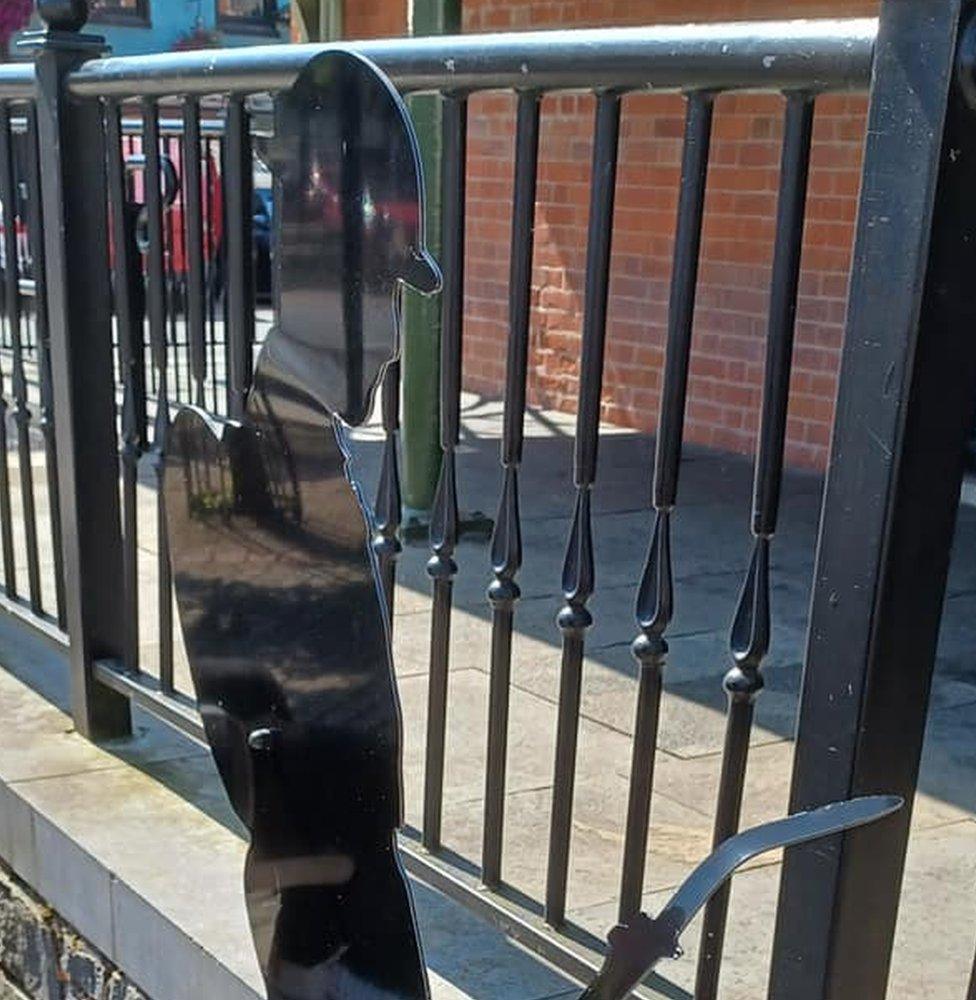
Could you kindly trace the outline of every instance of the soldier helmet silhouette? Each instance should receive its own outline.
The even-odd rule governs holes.
[[[428,295],[440,287],[440,272],[424,246],[424,197],[419,150],[404,102],[385,76],[361,55],[339,49],[325,51],[304,66],[293,87],[276,99],[275,133],[269,150],[276,177],[276,274],[277,336],[270,346],[276,355],[290,354],[288,367],[325,408],[349,424],[359,424],[368,416],[373,394],[384,368],[398,354],[396,290],[400,282]]]

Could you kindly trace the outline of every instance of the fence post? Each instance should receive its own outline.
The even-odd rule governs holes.
[[[66,77],[86,60],[105,51],[103,38],[81,33],[87,17],[86,0],[39,0],[37,10],[46,27],[24,39],[35,51],[38,138],[41,151],[41,182],[51,363],[61,507],[67,626],[70,639],[71,705],[77,731],[90,738],[116,737],[130,733],[129,701],[96,681],[91,667],[96,659],[123,656],[124,638],[121,592],[123,579],[107,225],[105,144],[100,101],[70,97]]]
[[[864,167],[836,416],[822,518],[793,775],[791,811],[882,790],[905,796],[906,808],[881,823],[821,844],[786,852],[769,995],[772,1000],[842,1000],[885,995],[960,486],[976,388],[976,299],[971,290],[976,267],[976,116],[966,104],[956,70],[956,37],[974,5],[960,0],[883,0],[875,60]]]

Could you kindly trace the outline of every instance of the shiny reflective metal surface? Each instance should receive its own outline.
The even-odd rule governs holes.
[[[598,89],[614,87],[629,89],[767,89],[860,90],[868,87],[878,20],[869,18],[696,24],[461,35],[355,42],[355,50],[376,63],[404,91],[503,89]],[[71,92],[80,96],[203,94],[231,91],[250,94],[289,87],[306,62],[322,49],[320,45],[306,44],[200,50],[91,60],[70,77]]]
[[[206,733],[232,804],[252,835],[244,879],[252,930],[271,999],[425,997],[428,991],[409,893],[393,837],[401,818],[399,708],[392,669],[387,616],[370,547],[369,516],[350,469],[345,428],[367,418],[378,381],[398,350],[395,297],[400,280],[429,293],[439,288],[439,273],[423,248],[423,195],[416,142],[403,104],[386,79],[367,60],[339,50],[318,55],[276,102],[275,135],[267,147],[276,185],[276,325],[261,351],[241,421],[218,420],[193,407],[179,410],[171,430],[165,487],[175,584],[186,645]]]

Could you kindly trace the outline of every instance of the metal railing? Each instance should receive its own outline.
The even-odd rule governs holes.
[[[654,523],[636,602],[636,719],[619,895],[621,918],[640,908],[667,642],[675,607],[671,525],[676,506],[715,97],[728,91],[759,90],[783,94],[784,129],[751,530],[752,556],[730,634],[727,726],[713,830],[716,844],[738,827],[754,708],[770,637],[770,555],[778,516],[812,125],[819,94],[871,88],[870,118],[833,448],[824,508],[791,802],[798,808],[860,792],[914,790],[976,361],[966,336],[975,306],[966,297],[976,248],[965,235],[976,220],[973,187],[955,163],[976,160],[976,137],[953,69],[964,6],[955,0],[885,1],[880,19],[644,28],[381,41],[357,44],[405,93],[438,92],[443,107],[441,420],[442,468],[431,533],[432,616],[422,828],[403,840],[407,866],[583,979],[595,968],[597,943],[566,923],[577,740],[594,574],[591,492],[599,471],[600,415],[618,147],[626,94],[646,90],[683,92],[686,116],[653,489]],[[144,451],[159,490],[171,404],[181,397],[241,414],[256,336],[252,246],[253,128],[264,95],[286,89],[319,45],[86,59],[83,38],[39,37],[36,65],[0,65],[0,200],[24,213],[36,306],[29,351],[22,337],[18,270],[5,270],[6,349],[0,403],[0,436],[15,428],[21,509],[15,516],[6,440],[0,437],[0,525],[5,587],[2,608],[60,638],[69,653],[78,730],[95,738],[126,733],[131,700],[200,740],[203,730],[190,700],[174,688],[171,578],[161,491],[157,491],[158,671],[141,670],[137,556],[139,463]],[[542,96],[565,89],[596,93],[574,468],[574,510],[563,570],[558,627],[562,653],[546,890],[537,907],[515,899],[503,882],[509,696],[522,556],[519,493],[529,349],[533,232]],[[492,627],[482,856],[459,866],[441,844],[452,608],[459,526],[455,483],[460,424],[467,120],[470,95],[499,88],[517,92],[507,357],[498,513],[487,575]],[[839,838],[829,850],[793,850],[786,861],[770,997],[883,996],[908,829],[905,818]],[[382,394],[385,470],[375,545],[388,596],[393,601],[400,514],[396,478],[398,370],[392,367]],[[179,166],[184,275],[174,298],[171,223],[159,184],[144,183],[145,252],[127,227],[126,156],[143,156],[145,177],[158,177],[166,154]],[[696,991],[699,1000],[717,996],[728,892],[707,907]],[[54,564],[41,567],[30,456],[32,424],[43,434]],[[220,257],[208,242],[207,143],[218,143],[223,201]],[[12,118],[24,116],[27,198],[17,203],[12,153]],[[207,290],[218,258],[224,271],[220,321]],[[26,544],[28,600],[22,601],[14,529]],[[17,261],[16,230],[5,212],[5,260]],[[28,360],[37,371],[37,419],[24,370]],[[202,99],[218,99],[220,124],[201,116]],[[44,600],[42,576],[58,585],[55,604]]]

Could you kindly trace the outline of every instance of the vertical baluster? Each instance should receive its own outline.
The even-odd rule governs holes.
[[[213,195],[213,169],[211,163],[214,145],[212,141],[208,138],[203,140],[206,154],[205,165],[204,209],[206,224],[206,245],[207,249],[205,277],[206,298],[207,346],[209,357],[209,368],[211,379],[211,410],[218,412],[218,391],[216,337],[217,249],[215,210]]]
[[[482,881],[492,888],[500,883],[505,800],[511,654],[514,608],[521,592],[515,578],[523,562],[519,506],[518,471],[522,456],[531,301],[534,217],[539,139],[539,94],[532,91],[519,94],[517,107],[511,253],[509,287],[509,325],[501,463],[505,474],[491,546],[492,567],[495,578],[487,591],[492,607],[492,630],[482,867]]]
[[[228,161],[227,136],[228,122],[225,118],[225,128],[219,143],[219,168],[220,200],[215,207],[220,217],[220,228],[222,236],[220,247],[219,267],[220,281],[220,297],[214,304],[216,324],[220,338],[216,343],[219,349],[223,374],[223,412],[229,415],[232,387],[232,366],[229,325],[229,263],[228,240],[232,239],[228,230],[227,179]]]
[[[185,132],[183,150],[185,241],[187,268],[187,298],[185,315],[190,349],[190,366],[195,389],[192,396],[197,405],[204,406],[204,388],[206,377],[205,311],[203,237],[203,219],[201,207],[201,166],[199,101],[195,98],[187,98],[184,104]]]
[[[585,635],[593,620],[586,605],[596,586],[591,523],[591,489],[596,477],[613,214],[620,117],[620,94],[613,92],[598,94],[595,119],[583,318],[574,468],[575,505],[562,576],[562,589],[565,603],[556,620],[563,636],[545,907],[545,922],[557,927],[564,923]]]
[[[252,238],[252,203],[253,169],[248,117],[243,98],[233,97],[228,104],[223,171],[225,203],[226,272],[226,318],[225,337],[227,345],[228,412],[231,417],[238,418],[243,414],[246,393],[251,381],[254,334],[254,310]]]
[[[5,281],[0,280],[0,313],[6,316],[7,302],[7,297]],[[0,347],[9,348],[9,335],[5,323],[0,326]]]
[[[44,443],[51,540],[53,553],[56,615],[59,627],[64,629],[66,625],[65,610],[64,573],[61,528],[61,511],[53,401],[43,226],[43,213],[41,201],[40,154],[38,139],[36,106],[32,101],[27,108],[27,142],[28,228],[35,285],[35,315],[40,407],[39,426]]]
[[[5,317],[8,309],[7,303],[8,295],[5,278],[0,283],[0,311]],[[9,331],[5,322],[0,328],[0,346],[10,349]],[[4,260],[4,277],[6,272],[6,260]]]
[[[208,170],[208,180],[206,194],[207,230],[210,243],[210,256],[208,260],[208,314],[212,409],[218,413],[226,398],[226,359],[220,350],[220,339],[219,325],[223,317],[223,302],[225,298],[225,268],[223,264],[226,235],[223,225],[223,205],[217,203],[216,186],[221,183],[219,179],[222,160],[222,139],[215,143],[208,143],[208,149],[215,158],[213,168]]]
[[[121,428],[123,575],[122,611],[126,630],[123,660],[127,670],[138,671],[139,601],[137,530],[137,490],[138,468],[143,443],[139,419],[140,380],[138,370],[144,363],[141,347],[143,328],[139,286],[142,282],[141,263],[132,230],[135,223],[134,213],[128,206],[121,129],[121,108],[116,100],[106,103],[107,168],[113,259],[113,284],[120,371],[123,389]]]
[[[213,407],[216,413],[219,409],[221,396],[217,375],[219,358],[223,366],[222,377],[226,389],[227,370],[225,353],[218,353],[223,328],[218,324],[223,315],[223,302],[225,298],[226,267],[224,266],[226,233],[223,224],[223,200],[218,205],[216,197],[222,161],[222,145],[220,140],[209,143],[214,165],[210,171],[211,179],[208,185],[208,209],[211,221],[211,264],[214,276],[214,291],[209,301],[210,345],[210,368],[212,375]],[[220,235],[219,240],[213,236],[217,231]],[[220,311],[218,314],[218,298],[220,302]]]
[[[176,238],[175,225],[171,203],[164,202],[163,216],[164,275],[166,330],[168,345],[167,360],[170,367],[167,389],[173,401],[180,403],[181,364],[181,355],[178,331],[178,312],[176,258]],[[168,139],[163,139],[163,155],[171,162],[171,144]],[[163,176],[170,176],[167,169]]]
[[[26,175],[22,175],[26,162],[24,156],[27,138],[21,123],[27,121],[21,116],[25,109],[19,108],[16,120],[11,118],[11,140],[14,162],[14,189],[18,206],[23,205],[18,211],[22,212],[17,240],[18,274],[23,281],[31,278],[28,234],[27,230]],[[32,295],[21,291],[21,345],[25,358],[33,358],[35,344]]]
[[[402,548],[398,535],[402,512],[398,457],[400,366],[398,361],[387,366],[382,385],[382,419],[385,437],[384,448],[375,506],[375,530],[372,544],[378,560],[382,584],[387,606],[389,626],[392,634],[395,588],[396,560]]]
[[[143,438],[149,450],[149,428],[148,397],[158,393],[157,374],[151,347],[151,336],[145,328],[143,334],[143,357],[142,376],[147,403],[142,414],[142,424]],[[143,124],[141,134],[128,136],[128,154],[137,157],[146,157],[145,122],[140,109]],[[141,176],[142,190],[140,194],[138,187],[138,175],[133,176],[131,183],[131,195],[134,202],[141,197],[141,205],[146,206],[147,170],[144,168]],[[148,312],[148,274],[146,274],[143,283],[145,303],[145,311]],[[144,272],[148,272],[148,253],[140,251],[142,259],[141,266]],[[148,355],[145,352],[148,345],[150,349]]]
[[[640,632],[631,646],[639,668],[638,690],[619,911],[622,922],[640,911],[653,783],[662,679],[668,648],[665,633],[673,616],[673,583],[671,553],[671,513],[677,497],[692,332],[713,109],[712,94],[694,93],[687,99],[685,135],[671,281],[666,354],[657,433],[653,497],[655,516],[653,533],[638,592],[636,614]]]
[[[10,490],[7,430],[8,403],[6,397],[4,375],[0,369],[0,535],[4,572],[4,585],[8,597],[15,597],[17,593],[15,558],[13,543],[13,519]],[[3,205],[4,247],[4,280],[0,286],[3,291],[3,313],[9,317],[11,292],[8,274],[15,269],[14,259],[11,255],[6,234],[14,229],[14,219],[9,217],[9,206],[5,201]],[[9,347],[9,323],[3,345]],[[4,104],[4,115],[8,113]],[[16,277],[13,284],[16,288]]]
[[[738,829],[755,700],[763,686],[761,666],[770,644],[769,580],[769,548],[776,526],[782,477],[789,386],[813,117],[813,100],[809,94],[794,93],[787,95],[770,300],[762,410],[757,451],[752,520],[753,552],[731,628],[730,646],[734,664],[723,680],[729,704],[713,839],[716,847]],[[713,1000],[717,993],[729,898],[728,884],[712,898],[705,912],[696,983],[696,1000]]]
[[[151,100],[146,100],[143,107],[143,141],[146,156],[145,193],[149,243],[147,264],[149,333],[153,367],[156,374],[157,393],[156,410],[151,456],[157,491],[157,553],[160,686],[165,691],[171,691],[173,686],[173,637],[171,569],[163,493],[163,483],[169,420],[165,253],[161,188],[161,169],[158,106]]]
[[[174,266],[174,294],[176,315],[175,326],[176,341],[180,344],[181,363],[183,375],[179,398],[181,402],[193,402],[194,396],[192,357],[189,336],[189,322],[187,296],[187,288],[189,264],[189,247],[186,239],[187,223],[187,188],[185,170],[184,136],[175,136],[170,141],[171,155],[177,165],[178,179],[179,220],[174,219],[173,230],[174,248],[173,252]],[[176,246],[181,249],[177,255]]]
[[[442,259],[443,269],[440,394],[442,462],[431,515],[430,538],[432,554],[426,569],[433,581],[433,600],[429,680],[423,824],[423,844],[429,851],[439,848],[441,832],[450,633],[453,580],[458,568],[453,556],[457,538],[458,520],[455,449],[459,439],[463,296],[467,103],[463,95],[449,94],[444,97],[443,117],[444,139],[442,167]]]
[[[3,202],[5,271],[5,290],[6,314],[12,352],[12,372],[13,418],[16,429],[22,512],[27,559],[29,599],[32,611],[40,613],[42,602],[30,442],[30,413],[27,396],[27,386],[23,356],[18,260],[16,174],[9,104],[4,103],[0,108],[0,198]]]
[[[149,427],[147,381],[146,326],[147,299],[146,282],[143,270],[144,256],[139,249],[136,231],[141,209],[135,202],[133,187],[135,177],[126,177],[127,207],[127,238],[129,243],[132,269],[128,290],[132,320],[132,345],[135,373],[134,377],[136,409],[140,454],[146,454],[149,441]],[[143,145],[141,136],[137,147],[137,136],[130,134],[127,138],[127,157],[142,152]],[[156,380],[151,355],[148,360],[152,381]],[[145,188],[145,173],[143,173],[143,184]]]
[[[24,138],[22,133],[11,118],[11,140],[14,162],[14,180],[18,211],[22,213],[17,241],[17,259],[19,280],[28,280],[31,278],[26,219],[26,177],[21,175],[24,162],[22,153]],[[32,358],[34,349],[34,325],[32,295],[21,291],[21,345],[25,358]],[[18,113],[17,126],[23,121]]]
[[[187,206],[186,181],[184,170],[183,143],[180,136],[171,136],[167,143],[167,150],[177,174],[176,197],[179,207],[179,219],[173,209],[169,210],[170,266],[170,280],[172,288],[172,311],[171,326],[176,364],[174,378],[176,389],[175,399],[181,402],[192,402],[193,394],[191,356],[189,348],[186,288],[188,265],[188,249],[186,239],[186,210]]]

